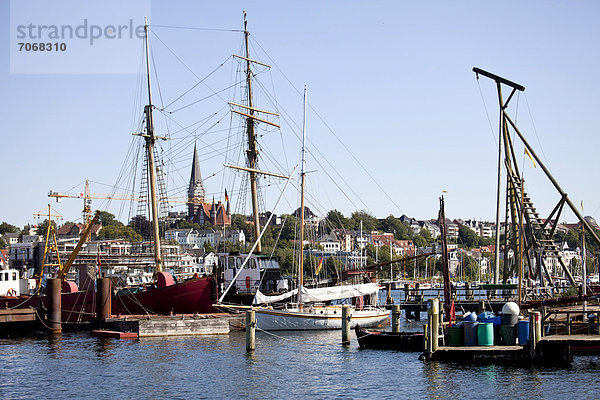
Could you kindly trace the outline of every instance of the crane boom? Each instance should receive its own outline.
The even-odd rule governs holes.
[[[92,230],[94,224],[98,221],[101,211],[97,210],[92,220],[87,223],[81,236],[79,241],[70,256],[68,260],[60,269],[57,275],[58,279],[64,280],[71,266],[78,254],[81,248],[86,241]]]

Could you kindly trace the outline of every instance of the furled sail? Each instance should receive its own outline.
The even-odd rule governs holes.
[[[301,287],[300,294],[300,302],[304,303],[315,302],[323,302],[333,300],[364,296],[378,293],[378,285],[374,283],[338,286],[319,288],[311,288]],[[298,288],[291,291],[280,295],[272,296],[267,296],[257,290],[252,304],[268,304],[284,300],[298,294]]]
[[[310,289],[303,287],[300,288],[300,300],[302,303],[315,302],[319,302],[363,296],[374,294],[378,293],[379,288],[377,284],[373,283],[367,283],[365,284],[349,285],[318,288],[314,288]]]
[[[253,300],[253,304],[268,304],[284,300],[289,298],[297,294],[298,290],[296,289],[293,290],[280,295],[268,296],[257,290],[255,296]]]

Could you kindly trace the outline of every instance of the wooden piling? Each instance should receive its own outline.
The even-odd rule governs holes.
[[[485,312],[485,301],[483,300],[481,300],[477,303],[479,303],[478,308],[478,314]]]
[[[251,352],[255,350],[255,332],[256,326],[255,311],[251,310],[246,312],[246,351]]]
[[[348,305],[343,305],[342,310],[342,345],[350,345],[350,321],[351,317],[350,312],[350,306]]]
[[[529,340],[530,358],[535,359],[539,357],[539,353],[538,344],[541,338],[541,312],[530,312],[530,334]]]
[[[393,305],[392,310],[392,332],[400,332],[400,326],[401,306],[399,305]]]
[[[533,312],[536,316],[535,331],[535,338],[536,344],[541,340],[542,336],[542,320],[541,313],[537,312]]]
[[[437,350],[439,341],[439,302],[437,298],[433,298],[428,300],[429,305],[428,310],[428,323],[431,327],[430,330],[431,352],[432,354]]]
[[[100,323],[111,317],[112,313],[112,298],[111,300],[112,283],[109,278],[99,278],[97,281],[96,304],[96,313],[97,321]]]
[[[49,332],[52,334],[62,334],[61,315],[62,306],[61,301],[61,285],[62,283],[60,279],[47,279],[46,289],[48,313],[47,316]]]

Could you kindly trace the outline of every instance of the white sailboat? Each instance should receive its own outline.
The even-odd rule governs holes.
[[[325,302],[353,298],[359,299],[351,308],[351,317],[350,324],[352,329],[358,324],[363,327],[373,327],[381,325],[389,319],[389,312],[375,305],[379,288],[376,283],[371,283],[321,288],[306,288],[303,284],[303,267],[304,259],[303,254],[304,230],[304,197],[306,166],[305,148],[306,134],[306,98],[307,90],[305,86],[304,95],[304,112],[302,154],[300,224],[300,247],[298,281],[298,289],[278,296],[265,296],[257,290],[254,302],[256,304],[271,304],[296,296],[297,303],[286,303],[284,309],[275,309],[271,307],[262,307],[254,308],[258,328],[264,330],[305,330],[342,329],[342,304],[329,305]],[[373,304],[364,305],[363,296],[374,300]]]

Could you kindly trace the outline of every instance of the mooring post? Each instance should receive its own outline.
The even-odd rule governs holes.
[[[485,300],[479,300],[478,309],[478,314],[485,312]]]
[[[101,324],[107,319],[111,317],[112,313],[112,300],[111,296],[112,288],[112,283],[110,278],[99,278],[97,281],[96,306],[96,315],[98,323]]]
[[[424,333],[424,353],[426,360],[432,359],[431,358],[430,344],[429,337],[429,324],[425,324],[423,327]]]
[[[350,312],[350,306],[346,304],[347,305],[343,305],[342,310],[342,345],[350,345],[350,321],[351,317]]]
[[[397,304],[392,306],[392,332],[400,332],[400,323],[401,309],[400,305]]]
[[[49,332],[52,334],[61,334],[62,330],[61,319],[61,312],[62,308],[61,301],[61,287],[62,283],[60,279],[47,279],[46,291],[47,291],[48,322]]]
[[[390,281],[387,286],[386,303],[387,304],[393,304],[394,301],[393,300],[391,292],[392,283]]]
[[[540,341],[543,335],[543,321],[541,313],[540,312],[539,316],[536,316],[536,341]]]
[[[428,322],[431,326],[430,332],[431,342],[431,353],[433,353],[437,350],[439,341],[438,339],[439,333],[439,302],[437,298],[433,298],[428,300],[429,305],[428,310]]]
[[[529,315],[529,353],[530,359],[534,359],[536,356],[536,346],[537,344],[535,338],[535,333],[536,329],[535,327],[536,321],[536,317],[535,312],[530,312]]]
[[[249,353],[255,350],[255,332],[256,326],[255,311],[251,310],[246,312],[246,349]]]

